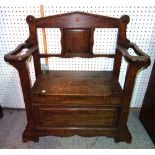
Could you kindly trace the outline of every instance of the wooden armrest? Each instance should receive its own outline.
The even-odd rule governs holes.
[[[33,53],[34,52],[38,49],[38,46],[32,46],[31,44],[23,43],[21,44],[19,44],[16,49],[5,55],[4,58],[6,62],[11,62],[20,61],[24,61],[28,59]],[[26,49],[24,48],[28,49],[25,54],[21,55],[17,55],[24,49]]]
[[[120,51],[123,57],[124,57],[127,62],[135,62],[140,63],[146,65],[146,67],[149,66],[151,61],[150,62],[150,57],[139,49],[137,45],[133,43],[130,43],[129,48],[132,48],[134,51],[138,56],[132,56],[128,53],[127,49],[119,45],[116,46],[118,47],[116,47],[118,51]]]

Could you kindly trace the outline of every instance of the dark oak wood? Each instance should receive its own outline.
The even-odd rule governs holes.
[[[88,13],[80,12],[70,12],[72,13],[68,13],[57,15],[40,18],[35,19],[36,25],[39,28],[74,28],[108,28],[118,28],[119,26],[119,19],[115,18],[108,17],[106,16],[96,15]],[[30,18],[33,16],[29,16]]]
[[[19,45],[15,50],[5,55],[5,60],[15,67],[19,73],[25,104],[27,116],[27,125],[23,134],[23,142],[30,141],[28,140],[38,141],[40,136],[46,136],[50,135],[61,136],[71,136],[76,135],[92,137],[90,136],[104,136],[113,137],[116,142],[124,141],[130,143],[131,141],[131,135],[127,126],[127,121],[130,102],[137,73],[141,68],[146,68],[150,63],[150,58],[133,43],[131,43],[126,37],[126,29],[129,22],[129,16],[125,15],[120,18],[115,18],[104,16],[81,12],[73,12],[69,13],[40,18],[36,18],[32,16],[28,16],[26,20],[29,25],[30,36],[24,43]],[[40,58],[57,57],[63,58],[80,57],[84,58],[105,57],[114,59],[113,71],[41,71]],[[39,54],[37,35],[37,28],[60,28],[61,34],[61,42],[62,50],[60,54]],[[93,54],[94,34],[95,28],[118,28],[117,46],[115,54]],[[122,89],[118,81],[122,56],[128,62],[128,66],[125,79],[124,87]],[[36,80],[32,87],[31,83],[27,61],[31,55],[33,55]],[[131,56],[128,52],[129,47],[133,49],[138,56]],[[28,49],[25,55],[20,55],[20,52],[25,48]]]
[[[40,74],[35,83],[32,89],[32,93],[35,94],[50,95],[48,96],[57,95],[64,95],[73,96],[71,95],[78,96],[100,96],[104,97],[116,95],[119,97],[122,95],[122,90],[112,71],[101,72],[97,71],[93,72],[85,71],[45,71],[41,74]]]
[[[154,124],[155,116],[155,61],[154,63],[151,74],[147,90],[145,94],[144,100],[142,106],[139,117],[142,123],[152,140],[155,145],[155,122]]]
[[[77,128],[77,127],[81,128],[86,127],[95,127],[102,128],[106,127],[107,128],[111,128],[116,126],[116,120],[118,113],[118,108],[113,107],[109,107],[101,108],[100,106],[98,107],[87,107],[77,108],[79,107],[73,108],[74,107],[70,108],[69,107],[63,108],[55,108],[51,107],[51,108],[44,107],[40,107],[36,106],[35,109],[35,116],[40,127],[64,127],[72,127]]]
[[[101,57],[114,58],[115,56],[115,54],[92,54],[94,53],[90,54],[85,53],[83,54],[84,53],[79,53],[80,57],[85,58],[90,58]],[[66,55],[56,54],[39,54],[40,58],[55,57],[68,58],[75,57],[74,53],[71,54],[71,52],[69,55],[65,54]],[[77,54],[76,55],[77,57]]]

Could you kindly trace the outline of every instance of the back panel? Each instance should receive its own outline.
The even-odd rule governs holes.
[[[83,56],[92,55],[93,40],[93,30],[90,28],[85,29],[83,28],[75,29],[63,28],[61,31],[62,41],[61,39],[62,49],[62,54],[68,56]]]

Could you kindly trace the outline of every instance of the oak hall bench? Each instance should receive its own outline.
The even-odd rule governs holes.
[[[28,39],[24,43],[19,45],[15,50],[5,55],[5,61],[8,62],[18,70],[19,74],[25,103],[27,118],[27,125],[23,133],[23,142],[30,141],[38,141],[40,136],[47,136],[51,135],[56,136],[70,136],[77,135],[89,137],[94,136],[106,136],[114,138],[115,142],[119,142],[123,141],[129,143],[131,142],[131,135],[127,126],[127,122],[131,97],[137,72],[142,68],[146,68],[150,63],[150,58],[144,53],[133,43],[126,38],[126,29],[129,22],[129,16],[125,15],[118,19],[110,17],[80,12],[72,12],[63,14],[39,18],[36,18],[32,16],[27,16],[26,20],[29,26],[29,30],[30,34]],[[87,58],[102,57],[106,57],[110,59],[114,59],[113,70],[109,71],[51,71],[53,70],[42,71],[40,59],[48,57],[72,58],[75,57]],[[118,28],[117,42],[115,54],[93,54],[94,32],[95,28]],[[61,32],[61,54],[41,54],[39,51],[37,33],[37,28],[60,28]],[[123,90],[118,81],[120,70],[121,60],[123,56],[128,63]],[[29,73],[28,62],[29,56],[33,56],[36,80],[32,87]],[[129,47],[133,49],[137,56],[130,55],[128,51]],[[24,48],[28,48],[27,52],[23,55],[19,54]]]

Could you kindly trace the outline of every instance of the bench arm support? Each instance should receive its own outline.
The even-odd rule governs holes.
[[[31,92],[32,86],[31,82],[30,75],[29,67],[27,61],[29,58],[29,57],[33,55],[33,58],[37,52],[38,48],[37,44],[36,46],[35,46],[29,43],[27,42],[29,41],[24,41],[26,42],[19,45],[18,45],[16,49],[9,53],[4,56],[4,60],[10,64],[17,69],[18,73],[19,73],[20,81],[22,88],[23,95],[26,108],[27,116],[27,121],[31,123],[32,121],[31,115],[32,111],[31,102]],[[28,49],[25,54],[21,54],[21,53],[23,49]],[[35,124],[30,124],[30,126],[33,126]]]
[[[119,65],[121,62],[122,55],[124,58],[128,63],[127,70],[126,72],[124,85],[123,90],[123,99],[122,101],[124,105],[122,111],[120,115],[120,119],[121,118],[119,123],[121,124],[121,127],[119,128],[123,128],[126,124],[128,117],[129,106],[130,104],[131,99],[134,86],[137,74],[139,70],[143,68],[143,69],[148,67],[150,65],[151,61],[150,62],[150,57],[139,49],[136,44],[132,43],[130,43],[128,47],[128,48],[126,48],[120,45],[117,45],[116,50],[117,58],[119,58]],[[127,49],[131,47],[138,56],[133,56],[128,53]],[[115,74],[118,79],[120,69],[120,65],[115,67]]]
[[[12,51],[4,56],[5,61],[10,63],[13,62],[26,61],[37,49],[38,51],[38,46],[32,46],[31,44],[27,44],[25,41],[25,43],[19,44],[16,49]],[[20,52],[24,49],[28,49],[25,54],[21,55],[20,56]]]
[[[136,44],[132,43],[130,43],[129,46],[130,49],[131,47],[138,56],[131,56],[128,52],[126,48],[119,45],[118,44],[116,48],[120,53],[121,51],[122,56],[124,57],[127,62],[132,63],[139,63],[143,66],[141,67],[146,67],[150,65],[150,57],[142,51],[140,50]]]

